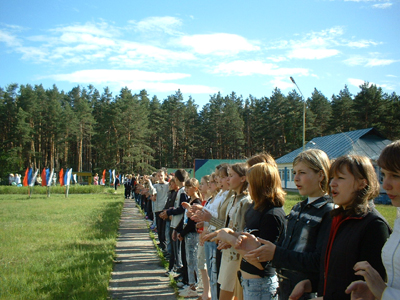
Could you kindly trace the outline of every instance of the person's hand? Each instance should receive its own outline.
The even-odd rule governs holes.
[[[182,207],[188,210],[192,209],[191,208],[191,207],[190,203],[186,202],[182,202]]]
[[[369,289],[372,293],[377,299],[381,299],[384,291],[387,286],[377,271],[366,261],[362,261],[357,263],[356,263],[353,269],[356,270],[355,275],[363,276],[367,285]]]
[[[305,293],[311,293],[312,291],[311,281],[307,279],[299,282],[296,285],[289,297],[289,300],[297,300]]]
[[[241,233],[237,239],[234,247],[236,250],[240,250],[245,251],[247,252],[255,249],[259,247],[261,244],[255,236],[249,233],[244,232],[242,233]]]
[[[204,244],[205,241],[210,241],[215,238],[218,234],[218,231],[220,230],[216,230],[216,231],[206,234],[201,238],[201,240]]]
[[[179,240],[179,241],[183,241],[184,238],[182,237],[180,233],[179,234],[178,232],[177,237]]]
[[[212,215],[207,211],[200,210],[196,210],[196,211],[191,218],[193,221],[198,222],[205,221],[209,221],[211,219]],[[192,208],[194,206],[193,204]]]
[[[220,250],[231,248],[231,245],[228,243],[222,241],[218,241],[218,244],[217,249]]]
[[[194,212],[201,211],[203,208],[204,207],[200,204],[195,203],[191,205],[191,206],[194,211]]]
[[[197,222],[196,224],[196,228],[200,228],[204,227],[204,221],[200,221],[202,222]]]
[[[161,219],[165,220],[169,217],[168,216],[166,212],[166,210],[164,210],[159,214],[160,218],[163,218]]]
[[[258,241],[264,244],[256,249],[250,251],[246,254],[244,256],[245,260],[249,261],[250,263],[259,262],[263,262],[270,261],[273,259],[276,247],[275,244],[274,244],[269,241],[264,240],[260,238],[259,237]]]
[[[207,230],[203,230],[200,234],[199,239],[199,243],[201,246],[205,246],[204,245],[203,237],[209,233]]]
[[[350,284],[347,288],[345,292],[345,293],[350,294],[351,292],[351,300],[375,300],[376,298],[372,292],[370,290],[366,282],[361,280],[359,281],[355,281]]]

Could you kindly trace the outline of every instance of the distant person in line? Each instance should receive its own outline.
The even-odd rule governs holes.
[[[12,184],[14,181],[14,174],[10,173],[12,174],[9,174],[9,185],[13,185]]]
[[[98,185],[99,183],[99,177],[97,172],[94,177],[94,185]]]
[[[114,187],[115,187],[115,191],[116,191],[118,186],[120,182],[119,178],[119,174],[117,174],[115,178]]]

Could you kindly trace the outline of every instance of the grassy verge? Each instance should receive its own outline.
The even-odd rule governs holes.
[[[35,193],[30,199],[25,195],[0,195],[0,299],[107,299],[108,295],[107,289],[113,264],[113,259],[120,216],[123,205],[123,198],[119,195],[98,194],[94,195],[70,195],[68,199],[61,195],[54,195],[50,198]]]
[[[111,194],[115,192],[114,187],[95,185],[71,185],[69,189],[69,194],[103,194],[101,193]],[[15,194],[24,195],[28,196],[28,187],[6,186],[0,186],[0,194]],[[47,195],[47,187],[38,186],[30,187],[32,195]],[[66,187],[57,185],[58,186],[50,186],[50,195],[57,194],[65,194]],[[124,189],[121,187],[117,190],[120,191]]]
[[[393,229],[395,218],[396,220],[396,210],[392,205],[388,205],[376,204],[376,208],[385,218],[388,222],[389,224]],[[298,193],[294,192],[287,192],[286,201],[284,207],[286,214],[288,214],[293,206],[299,201],[303,199]]]

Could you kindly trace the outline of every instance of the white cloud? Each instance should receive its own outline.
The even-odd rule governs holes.
[[[286,90],[294,87],[293,83],[286,77],[275,77],[274,79],[269,82],[273,87],[277,87],[278,88],[281,90]]]
[[[363,85],[365,81],[361,79],[349,78],[348,79],[349,84],[350,84],[358,88],[359,86]]]
[[[39,78],[39,79],[48,78],[58,81],[66,81],[81,84],[104,84],[112,86],[117,90],[120,88],[125,86],[133,90],[140,90],[145,89],[151,92],[173,92],[179,89],[184,93],[193,94],[213,94],[219,91],[220,89],[203,85],[198,85],[182,84],[171,82],[164,82],[167,81],[177,80],[190,77],[190,74],[178,73],[165,73],[149,72],[137,70],[117,70],[96,69],[92,70],[84,70],[66,74],[57,74]]]
[[[390,3],[383,3],[381,4],[376,4],[372,5],[372,7],[380,9],[385,9],[390,7],[394,4]]]
[[[136,24],[136,30],[143,32],[163,32],[172,35],[178,35],[181,33],[176,29],[182,27],[182,21],[174,17],[167,16],[163,17],[150,17],[138,22],[131,21],[130,23]]]
[[[366,67],[370,67],[383,66],[392,64],[396,62],[398,62],[398,60],[386,59],[382,59],[375,57],[371,57],[353,56],[343,62],[347,64],[347,65],[354,66],[364,65]],[[371,55],[377,56],[379,54],[374,54]]]
[[[138,80],[139,81],[158,81],[173,80],[185,78],[192,76],[190,74],[178,73],[165,73],[149,72],[137,70],[118,70],[96,69],[90,70],[82,70],[67,74],[57,74],[44,77],[49,78],[56,80],[73,82],[80,83],[101,83],[125,81],[129,82]]]
[[[371,46],[371,45],[374,46],[378,45],[378,43],[373,41],[361,40],[359,41],[352,41],[347,43],[347,46],[354,48],[365,48]]]
[[[277,76],[299,74],[304,75],[308,75],[309,71],[308,69],[300,68],[281,68],[275,64],[260,62],[262,61],[252,61],[238,60],[227,63],[221,63],[214,69],[213,73],[228,75],[248,76],[256,74]]]
[[[0,29],[0,42],[4,42],[8,47],[16,47],[21,45],[21,43],[19,39],[15,36],[8,32]]]
[[[398,61],[389,59],[384,59],[370,58],[372,59],[368,59],[368,61],[366,65],[367,67],[382,66],[389,65]]]
[[[321,59],[330,57],[338,55],[340,53],[338,50],[332,49],[321,49],[303,48],[299,48],[291,51],[288,55],[289,58],[306,59]]]
[[[365,80],[350,78],[348,78],[348,82],[352,85],[358,88],[366,82]],[[372,82],[368,82],[368,86],[371,87],[369,86],[375,85],[375,86],[383,88],[387,90],[395,90],[394,86],[386,84],[377,84]]]
[[[78,24],[69,26],[59,27],[50,30],[50,32],[61,33],[61,34],[68,33],[72,34],[74,33],[79,35],[84,34],[95,36],[106,37],[111,38],[115,38],[121,34],[119,30],[115,27],[105,22],[101,22],[95,23],[88,22],[84,25]]]
[[[151,92],[172,92],[177,91],[179,88],[183,94],[214,94],[221,90],[220,89],[212,87],[201,85],[190,85],[174,83],[156,82],[144,82],[134,81],[121,86],[126,86],[133,90],[140,90],[145,89]]]
[[[179,39],[178,42],[180,45],[192,48],[195,52],[204,55],[212,54],[213,55],[234,55],[242,52],[255,51],[259,51],[260,47],[249,41],[243,37],[235,34],[219,33],[213,34],[201,34],[189,36],[184,36]]]

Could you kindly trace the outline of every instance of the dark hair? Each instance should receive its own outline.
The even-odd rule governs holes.
[[[179,169],[175,171],[175,178],[179,180],[180,182],[185,183],[188,178],[189,178],[189,175],[187,171],[183,169]]]
[[[247,163],[249,167],[250,167],[258,163],[267,163],[273,166],[273,167],[277,167],[276,161],[275,160],[269,153],[265,152],[254,155],[247,160]]]
[[[338,157],[333,163],[329,172],[330,178],[331,178],[339,172],[346,168],[349,173],[354,176],[355,180],[365,179],[367,182],[366,186],[361,190],[354,192],[353,200],[349,206],[349,209],[344,210],[343,207],[336,208],[330,213],[334,216],[341,214],[348,216],[356,214],[366,214],[370,208],[369,201],[377,197],[379,193],[380,188],[374,168],[370,159],[364,156],[352,155]]]
[[[386,146],[382,151],[377,161],[377,164],[382,168],[391,172],[396,173],[400,172],[400,140],[398,140]]]
[[[255,204],[253,209],[261,211],[268,207],[282,207],[285,202],[285,193],[282,188],[281,181],[278,169],[272,165],[268,163],[262,162],[254,165],[247,170],[246,176],[248,183],[251,188],[251,193],[252,199]]]
[[[229,168],[231,169],[241,177],[244,176],[246,176],[246,173],[248,169],[247,163],[238,163],[231,165]],[[245,193],[246,194],[248,183],[247,181],[244,181],[240,190],[239,194]]]

